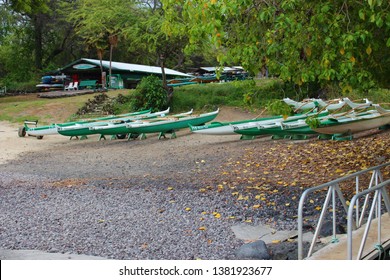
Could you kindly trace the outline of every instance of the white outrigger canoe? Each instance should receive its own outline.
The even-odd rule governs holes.
[[[313,130],[319,133],[324,134],[344,134],[346,135],[364,131],[381,127],[390,124],[390,110],[387,110],[376,104],[373,104],[375,110],[364,112],[357,114],[344,115],[339,117],[330,115],[329,117],[322,120],[317,128],[313,128]]]
[[[283,101],[294,108],[294,110],[306,110],[313,109],[316,107],[318,107],[332,111],[338,110],[347,105],[352,108],[364,108],[365,106],[369,106],[373,103],[366,99],[364,99],[366,103],[358,103],[352,102],[349,98],[345,98],[327,101],[325,101],[321,99],[310,99],[299,102],[293,100],[289,98],[284,98]]]

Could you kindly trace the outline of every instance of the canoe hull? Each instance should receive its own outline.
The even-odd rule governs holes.
[[[162,116],[169,112],[169,107],[167,110],[153,113],[141,114],[136,114],[132,113],[133,115],[126,114],[126,116],[118,117],[114,119],[97,121],[98,122],[77,123],[71,126],[61,127],[58,128],[58,133],[64,136],[68,136],[72,137],[79,136],[85,136],[97,134],[104,134],[91,128],[96,127],[103,127],[114,126],[116,122],[120,122],[127,123],[125,122],[135,121],[143,119],[152,118],[159,116]],[[119,133],[105,133],[105,135],[121,134],[126,132],[121,132]]]
[[[190,126],[192,132],[197,134],[212,135],[230,135],[235,134],[233,128],[229,123],[225,124],[221,123],[212,123],[214,124],[199,126]]]
[[[235,133],[233,127],[233,125],[243,124],[248,123],[252,123],[258,121],[267,121],[274,120],[280,118],[279,116],[275,116],[277,117],[272,117],[253,119],[237,121],[229,122],[212,122],[212,123],[201,126],[192,126],[191,124],[190,128],[193,133],[209,135],[234,135]]]
[[[42,127],[33,128],[27,127],[26,129],[26,133],[31,136],[38,136],[53,135],[58,134],[57,127],[56,125],[51,125],[49,126],[40,126]]]
[[[308,134],[316,134],[318,133],[309,128],[309,126],[305,123],[305,119],[310,116],[326,117],[329,113],[325,111],[318,114],[314,113],[298,115],[293,116],[286,119],[281,118],[269,121],[257,122],[244,124],[234,125],[233,128],[235,132],[239,134],[252,136],[261,135],[293,135],[297,134],[301,135]]]
[[[106,125],[100,126],[94,126],[89,128],[90,130],[95,132],[96,134],[105,135],[112,135],[125,134],[129,133],[127,128],[126,125],[128,124],[132,124],[141,123],[143,119],[144,120],[149,119],[147,120],[154,119],[158,120],[158,116],[162,117],[166,114],[165,113],[161,114],[159,112],[157,113],[152,114],[154,113],[148,115],[150,116],[142,119],[135,119],[131,121],[126,121],[119,123],[107,123]],[[192,114],[193,110],[190,110],[190,111],[178,114],[173,115],[172,117],[176,117],[178,118],[188,116]]]
[[[154,133],[174,131],[182,129],[187,128],[191,125],[193,126],[202,125],[215,119],[219,112],[219,110],[209,113],[198,115],[200,116],[190,116],[178,119],[174,119],[170,120],[153,122],[147,123],[149,122],[145,122],[138,124],[127,124],[127,133],[136,134],[150,133]]]
[[[385,116],[380,116],[372,118],[360,120],[353,120],[349,122],[338,122],[328,123],[327,125],[323,125],[317,128],[314,128],[315,131],[322,134],[350,134],[377,128],[385,125],[390,124],[390,114]]]
[[[27,125],[32,123],[36,125],[37,122],[26,121],[24,125],[25,131],[27,135],[34,136],[40,136],[60,134],[68,136],[77,136],[88,135],[89,129],[80,131],[74,134],[64,128],[68,127],[72,128],[80,128],[79,125],[98,122],[103,121],[107,121],[119,118],[119,117],[124,118],[140,118],[145,115],[150,114],[151,110],[150,109],[118,115],[117,116],[113,115],[86,120],[82,120],[71,122],[67,122],[58,124],[54,124],[45,126],[30,127]],[[163,113],[169,113],[169,107],[167,110],[160,112]],[[58,133],[60,129],[62,133]]]
[[[127,134],[127,130],[126,123],[121,123],[119,124],[110,124],[106,126],[100,126],[92,127],[91,126],[90,131],[94,131],[96,134],[105,135],[112,135],[123,134]]]

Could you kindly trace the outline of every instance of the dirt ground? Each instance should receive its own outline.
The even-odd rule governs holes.
[[[18,138],[18,125],[1,122],[0,127],[1,152],[0,157],[0,172],[7,204],[2,211],[8,229],[3,232],[4,248],[33,249],[93,255],[119,259],[150,258],[190,258],[186,248],[194,247],[194,238],[197,238],[195,251],[205,247],[204,259],[225,258],[241,245],[233,236],[229,226],[236,223],[264,224],[278,230],[294,230],[297,224],[296,217],[299,198],[305,188],[321,184],[353,172],[390,161],[390,131],[370,131],[358,135],[351,141],[318,140],[314,137],[307,140],[271,140],[269,136],[248,141],[240,140],[239,135],[217,136],[194,134],[187,129],[179,131],[176,139],[158,139],[156,134],[149,134],[145,140],[110,140],[98,141],[98,135],[93,135],[85,140],[77,140],[59,135],[49,135],[40,140],[33,137]],[[106,215],[109,207],[113,216],[102,220],[113,220],[104,229],[102,236],[110,238],[110,246],[93,232],[96,228],[95,223],[86,231],[86,221],[96,220],[95,214]],[[258,116],[237,108],[223,107],[215,121],[241,120]],[[183,251],[173,255],[155,255],[161,246],[162,226],[155,218],[166,220],[164,231],[170,233],[165,241],[172,245],[173,250]],[[325,192],[314,195],[306,210],[310,223],[319,215]],[[129,227],[114,223],[118,218],[118,211],[126,215],[131,212],[130,218],[138,223],[138,228],[117,239],[115,234],[130,231]],[[37,209],[36,217],[42,220],[28,219],[23,220],[26,230],[25,239],[19,245],[20,227],[14,221],[25,216],[24,209]],[[58,222],[49,220],[56,217],[74,229],[64,237],[62,225],[58,225],[58,234],[50,227],[42,237],[41,224],[51,227]],[[130,247],[135,250],[122,255],[121,248],[130,233],[135,237]],[[96,237],[93,241],[95,251],[90,251],[87,245],[92,235]],[[385,180],[389,178],[389,167],[382,172]],[[48,245],[46,240],[56,240],[55,245]],[[82,216],[78,212],[79,207],[84,207]],[[212,214],[208,220],[204,216],[206,212]],[[189,229],[183,233],[175,229]],[[33,229],[35,239],[29,237]],[[72,245],[78,243],[81,249]],[[152,250],[144,250],[145,245]]]
[[[150,157],[161,160],[164,158],[169,157],[169,153],[180,154],[179,149],[187,150],[191,145],[196,152],[201,153],[201,148],[195,148],[205,144],[215,144],[207,147],[205,152],[209,153],[214,149],[218,150],[217,143],[226,143],[238,141],[239,135],[217,137],[192,134],[188,129],[177,132],[178,139],[167,139],[157,140],[157,135],[154,134],[148,135],[148,139],[131,141],[123,140],[109,141],[98,141],[98,135],[90,135],[89,139],[81,141],[77,140],[71,140],[67,137],[59,135],[50,135],[46,136],[41,140],[27,136],[22,138],[18,136],[18,127],[22,125],[12,124],[5,122],[0,122],[0,138],[2,149],[0,156],[0,164],[8,163],[13,160],[17,160],[21,166],[26,158],[33,160],[36,156],[38,152],[45,158],[45,153],[49,158],[53,158],[54,154],[59,156],[58,160],[68,156],[74,155],[73,160],[80,163],[80,164],[88,158],[77,157],[74,153],[76,148],[79,152],[81,148],[86,153],[98,150],[99,155],[104,159],[106,154],[109,159],[109,157],[116,158],[116,152],[119,159],[127,149],[131,149],[129,157],[143,159]],[[214,121],[221,121],[245,119],[256,117],[255,115],[237,108],[222,108],[218,116]],[[45,162],[41,160],[41,164],[45,166]]]
[[[213,174],[213,172],[228,173],[232,176],[246,178],[255,177],[259,180],[268,180],[271,175],[275,177],[271,184],[303,184],[308,181],[311,185],[325,182],[337,177],[388,161],[390,156],[389,131],[371,131],[357,135],[353,141],[326,141],[313,138],[304,141],[272,140],[268,136],[249,141],[239,140],[239,135],[217,136],[194,134],[187,129],[179,131],[176,139],[157,139],[157,134],[149,134],[145,140],[112,140],[98,141],[98,135],[91,135],[87,140],[77,140],[59,135],[49,135],[40,140],[33,137],[18,138],[18,125],[0,122],[0,138],[2,149],[0,156],[0,164],[11,163],[1,166],[4,170],[12,172],[22,172],[66,178],[91,178],[114,177],[120,178],[137,175],[145,176],[154,175],[172,175],[198,172]],[[247,119],[257,117],[256,115],[238,108],[224,107],[214,121],[227,121]],[[290,177],[288,182],[280,178]]]

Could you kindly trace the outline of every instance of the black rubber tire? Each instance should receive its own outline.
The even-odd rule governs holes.
[[[41,135],[39,136],[35,137],[39,140],[43,139],[43,135]]]
[[[117,139],[125,139],[126,138],[126,134],[118,134],[116,135]]]
[[[23,125],[22,127],[19,127],[18,132],[18,136],[21,137],[25,137],[26,135],[26,129]]]

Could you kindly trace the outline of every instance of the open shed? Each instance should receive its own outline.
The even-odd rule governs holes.
[[[111,88],[134,88],[141,79],[146,76],[153,75],[162,76],[161,67],[119,62],[111,62],[112,80]],[[80,84],[84,81],[96,81],[102,85],[102,82],[100,64],[100,60],[96,59],[81,58],[59,69],[58,72],[70,77],[72,82],[77,82]],[[164,68],[167,79],[191,77],[190,75],[167,68]],[[109,80],[109,75],[110,61],[103,60],[102,63],[103,70],[107,76],[107,83]]]

